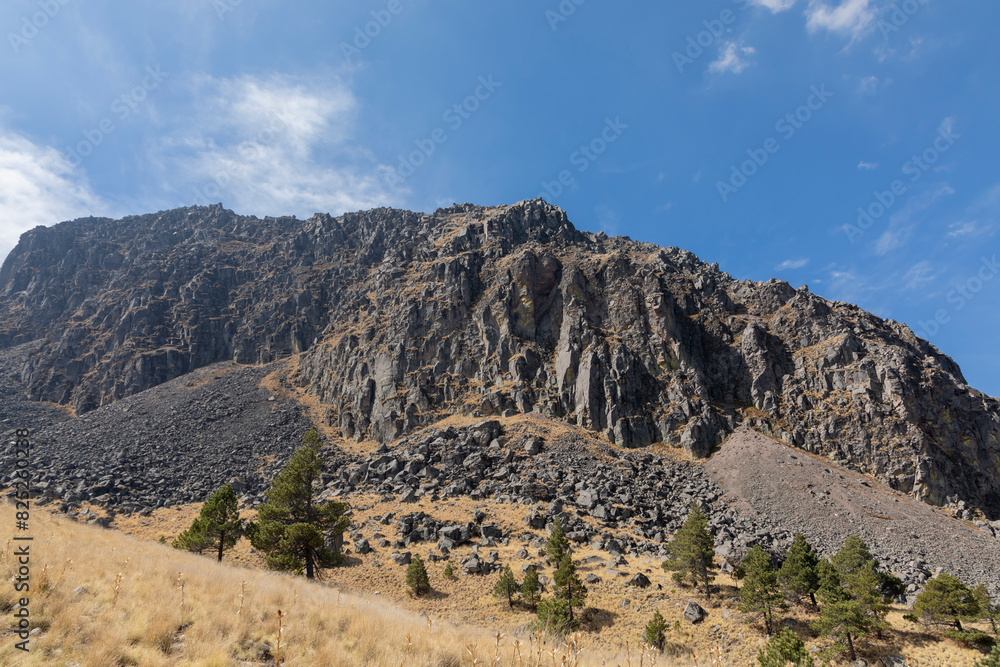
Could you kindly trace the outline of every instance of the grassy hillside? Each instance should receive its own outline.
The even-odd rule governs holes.
[[[17,650],[13,614],[18,600],[11,584],[0,587],[0,605],[8,622],[0,647],[0,665],[126,665],[273,665],[278,645],[278,610],[282,610],[280,656],[285,665],[419,665],[438,666],[483,665],[533,667],[544,665],[684,665],[749,664],[763,640],[761,633],[740,621],[729,580],[722,576],[723,598],[709,607],[710,622],[671,630],[668,634],[674,656],[644,656],[635,648],[645,617],[656,607],[672,622],[690,591],[678,590],[657,567],[645,571],[664,591],[631,592],[616,581],[593,586],[590,603],[614,621],[580,635],[575,651],[564,643],[541,641],[529,630],[530,612],[511,611],[488,594],[493,580],[466,576],[446,583],[432,567],[432,581],[441,593],[429,599],[411,600],[401,591],[404,568],[355,566],[329,572],[336,585],[264,571],[244,540],[222,565],[210,558],[177,551],[155,541],[160,534],[172,538],[197,512],[197,507],[163,510],[146,519],[123,520],[119,532],[82,525],[37,510],[32,513],[31,624],[30,653]],[[890,640],[868,646],[867,655],[902,654],[915,666],[970,665],[981,654],[935,638],[903,620],[898,609],[889,617],[895,629]],[[14,573],[14,508],[0,503],[0,571],[8,581]],[[630,610],[617,604],[623,597],[632,598]],[[803,620],[792,614],[788,619],[804,629]],[[498,638],[485,628],[499,628],[503,634]],[[721,642],[721,634],[729,634],[736,642]],[[339,586],[369,594],[340,592]]]
[[[555,663],[581,666],[624,663],[627,658],[592,650],[573,656],[565,648],[546,643],[540,647],[527,635],[520,637],[520,660],[512,637],[501,637],[498,663],[495,637],[484,630],[425,618],[381,600],[346,594],[327,584],[237,566],[173,550],[168,546],[56,518],[36,509],[32,514],[32,542],[30,614],[33,634],[28,654],[16,649],[12,611],[19,596],[9,583],[0,588],[0,605],[8,622],[0,646],[0,665],[79,665],[83,667],[106,667],[114,665],[176,665],[223,666],[244,663],[273,665],[279,630],[277,612],[282,610],[281,659],[287,665],[319,666],[398,665],[454,666],[471,664],[532,665]],[[0,503],[0,547],[5,545],[0,567],[7,581],[14,574],[13,507]]]

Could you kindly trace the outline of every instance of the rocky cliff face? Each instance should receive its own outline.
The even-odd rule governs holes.
[[[28,231],[0,270],[0,346],[44,339],[20,372],[32,398],[71,404],[82,413],[219,360],[261,363],[287,358],[297,366],[297,380],[327,407],[327,420],[349,438],[389,441],[455,412],[487,416],[536,411],[601,433],[618,445],[634,448],[662,441],[703,457],[739,424],[746,424],[798,447],[840,460],[936,505],[965,501],[995,519],[1000,513],[1000,403],[967,386],[957,365],[902,325],[778,282],[739,281],[685,251],[577,231],[562,211],[538,200],[494,208],[461,205],[427,215],[387,209],[310,220],[246,218],[217,207],[183,209],[121,220],[87,219]]]

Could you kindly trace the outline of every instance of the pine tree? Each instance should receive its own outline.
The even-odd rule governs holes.
[[[558,567],[565,555],[570,552],[571,547],[568,539],[565,534],[560,517],[555,517],[552,523],[549,537],[547,541],[545,549],[547,556],[547,562],[554,567]]]
[[[668,547],[670,558],[661,565],[666,571],[675,571],[675,580],[682,580],[689,575],[695,583],[703,582],[706,599],[711,597],[710,585],[715,576],[714,551],[714,541],[708,529],[708,519],[701,505],[696,502],[691,504],[691,510],[689,516]]]
[[[534,607],[538,605],[540,594],[540,584],[538,575],[534,566],[529,566],[525,571],[525,576],[521,586],[521,596],[523,601],[530,607]]]
[[[768,643],[758,654],[757,660],[761,667],[813,667],[814,663],[804,644],[794,632],[786,628],[780,633],[771,637]]]
[[[767,634],[772,635],[774,628],[774,612],[785,607],[778,581],[778,573],[772,568],[770,556],[758,545],[753,547],[742,564],[745,574],[744,584],[740,592],[739,610],[762,619]]]
[[[185,549],[199,553],[207,549],[216,550],[218,562],[222,561],[225,550],[232,548],[240,538],[244,523],[239,517],[238,499],[231,485],[226,484],[215,492],[205,503],[201,509],[199,518],[195,519],[189,529],[181,533],[173,543],[174,548]]]
[[[577,574],[576,567],[570,556],[566,554],[562,559],[553,577],[554,581],[554,588],[553,593],[555,598],[565,601],[568,614],[569,627],[573,627],[575,623],[573,608],[582,606],[587,596],[588,591]]]
[[[880,581],[873,562],[868,562],[856,573],[847,580],[844,587],[848,595],[860,604],[864,612],[871,622],[871,629],[875,631],[877,636],[881,639],[883,631],[889,627],[885,620],[889,610],[889,606],[886,602],[880,588]]]
[[[878,578],[878,587],[884,597],[891,599],[905,593],[905,587],[900,579],[890,573],[882,571],[880,563],[871,553],[866,543],[859,536],[851,535],[846,540],[840,551],[829,559],[837,569],[845,588],[850,578],[861,571],[867,564],[871,564]]]
[[[416,597],[431,591],[428,573],[424,564],[419,555],[413,555],[407,569],[406,578],[406,584],[411,594]]]
[[[666,639],[665,632],[668,626],[664,618],[657,609],[652,618],[645,627],[643,638],[643,642],[647,645],[656,649],[662,652]]]
[[[552,598],[539,603],[537,609],[538,624],[547,631],[554,634],[565,634],[574,628],[574,623],[570,621],[568,606],[565,600],[558,598]]]
[[[841,586],[841,579],[839,573],[829,559],[822,559],[819,563],[817,568],[818,578],[818,584],[817,595],[824,604],[829,604],[840,600],[848,596]]]
[[[456,577],[451,563],[448,563],[445,568],[443,572],[443,576],[447,579],[455,579]]]
[[[830,560],[839,573],[841,580],[845,581],[858,572],[869,562],[877,562],[864,541],[858,535],[850,535],[840,549]]]
[[[266,495],[266,501],[258,508],[258,522],[247,529],[254,547],[267,554],[267,566],[272,569],[288,571],[304,571],[308,579],[314,578],[316,569],[335,566],[343,561],[343,555],[325,546],[325,534],[340,534],[351,524],[345,514],[348,510],[348,504],[339,502],[316,503],[313,486],[319,481],[321,462],[319,454],[320,436],[314,428],[303,436],[303,444],[294,452],[285,468],[273,481]]]
[[[806,540],[802,533],[798,533],[788,551],[784,562],[778,572],[779,581],[789,597],[797,601],[808,596],[813,606],[816,606],[815,594],[819,587],[818,559],[812,547]]]
[[[514,575],[509,565],[506,565],[494,589],[494,595],[501,598],[505,597],[508,601],[509,607],[513,610],[513,596],[519,591],[520,587],[515,580]]]
[[[981,616],[983,611],[980,600],[962,581],[947,573],[942,573],[926,582],[925,589],[917,597],[913,607],[913,615],[929,624],[940,625],[953,625],[959,632],[963,631],[961,620],[973,620]]]
[[[820,618],[813,626],[821,635],[833,637],[836,641],[835,648],[840,651],[848,650],[851,662],[858,660],[854,645],[854,640],[867,635],[871,630],[871,619],[865,614],[861,604],[844,593],[839,600],[827,602],[822,606]],[[846,640],[846,646],[842,643]]]
[[[983,617],[989,621],[993,630],[994,636],[998,636],[997,620],[1000,615],[1000,607],[994,604],[984,584],[978,584],[972,589],[972,593],[978,602],[982,611]]]

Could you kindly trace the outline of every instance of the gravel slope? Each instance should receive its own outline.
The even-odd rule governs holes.
[[[729,504],[742,514],[751,516],[766,526],[804,533],[824,556],[835,552],[849,535],[857,534],[867,542],[875,555],[894,571],[903,574],[913,573],[916,580],[926,579],[938,567],[970,583],[985,583],[996,596],[1000,591],[1000,540],[994,539],[992,527],[958,520],[930,506],[894,492],[880,483],[747,429],[738,429],[705,464],[710,477],[720,485]]]

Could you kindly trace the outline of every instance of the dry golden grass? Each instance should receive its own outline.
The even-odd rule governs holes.
[[[443,620],[433,621],[381,601],[343,593],[333,587],[291,576],[240,568],[106,530],[76,524],[41,512],[33,513],[32,577],[40,577],[44,567],[48,583],[44,590],[32,591],[30,602],[32,628],[39,628],[27,654],[16,649],[10,621],[0,648],[0,665],[45,665],[77,663],[83,667],[127,665],[202,665],[274,664],[281,610],[281,660],[284,665],[345,666],[420,665],[434,666],[487,665],[510,666],[630,664],[626,655],[589,649],[577,653],[572,646],[540,640],[529,633],[498,637],[484,630]],[[7,613],[17,602],[12,586],[0,588],[0,605]],[[13,507],[0,505],[0,526],[13,526]],[[12,575],[8,549],[0,565],[7,579]],[[0,530],[0,547],[12,537],[10,529]],[[639,666],[640,650],[631,648],[631,665]],[[642,665],[652,664],[647,653]],[[116,581],[120,587],[114,604]]]
[[[655,585],[646,589],[626,588],[625,578],[609,576],[601,564],[581,565],[580,576],[593,572],[603,580],[591,585],[587,603],[591,620],[577,639],[582,658],[599,665],[598,657],[608,665],[629,665],[625,646],[628,641],[633,667],[639,667],[638,638],[654,610],[660,610],[671,626],[667,636],[673,658],[659,657],[659,664],[741,665],[756,664],[754,658],[765,638],[759,628],[746,625],[734,602],[735,584],[728,576],[718,576],[722,592],[708,604],[688,588],[679,588],[653,559],[632,558],[623,571],[645,573]],[[483,647],[493,647],[492,631],[504,632],[509,651],[515,638],[525,644],[530,639],[525,630],[534,620],[533,613],[517,606],[513,611],[490,593],[496,577],[464,576],[459,565],[472,551],[467,545],[453,551],[451,562],[457,575],[453,580],[443,577],[445,562],[427,562],[434,594],[415,600],[404,594],[405,567],[394,565],[386,548],[360,559],[352,558],[353,566],[325,571],[323,576],[351,599],[379,600],[373,608],[391,610],[394,619],[400,615],[424,630],[418,615],[426,612],[434,621],[434,627],[459,623],[466,637],[454,645],[476,644],[481,664],[490,664]],[[379,503],[376,496],[358,495],[350,500],[357,508],[353,520],[367,538],[377,530],[393,540],[397,536],[394,525],[372,525],[367,522],[390,510],[399,514],[422,510],[443,521],[463,522],[478,507],[508,533],[521,534],[521,520],[529,507],[462,498],[436,503],[424,498],[413,504]],[[889,618],[894,630],[885,641],[862,640],[858,647],[871,659],[886,655],[906,655],[913,666],[970,665],[980,654],[931,634],[902,618],[903,611],[895,608]],[[198,515],[198,505],[156,510],[151,517],[119,517],[114,524],[123,532],[150,542],[163,534],[169,542]],[[260,554],[251,552],[245,539],[226,555],[224,571],[238,573],[227,593],[234,609],[239,609],[241,580],[248,581],[246,603],[259,575],[269,580],[276,575],[260,574],[264,564]],[[807,629],[814,617],[794,608],[784,615],[810,647],[822,648],[828,645]],[[191,565],[170,565],[160,581],[164,596],[176,596],[176,571],[184,571],[185,596],[196,585],[190,577]],[[522,563],[543,561],[530,546],[528,562],[517,558],[514,552],[524,543],[515,538],[508,547],[496,546],[501,562],[510,563],[518,576]],[[709,610],[708,621],[694,626],[682,620],[683,605],[693,597]],[[328,592],[324,585],[280,577],[292,585],[291,599],[313,585]],[[607,555],[583,545],[574,552],[577,559]],[[122,537],[114,532],[97,531],[106,545]],[[422,542],[409,548],[427,558],[431,545]],[[212,572],[217,571],[208,556],[194,559]],[[467,652],[462,662],[432,661],[428,664],[472,664]],[[551,577],[551,567],[543,566],[540,573]],[[628,608],[621,607],[621,599],[631,600]],[[114,572],[107,579],[113,589]],[[426,664],[416,661],[403,664]]]

